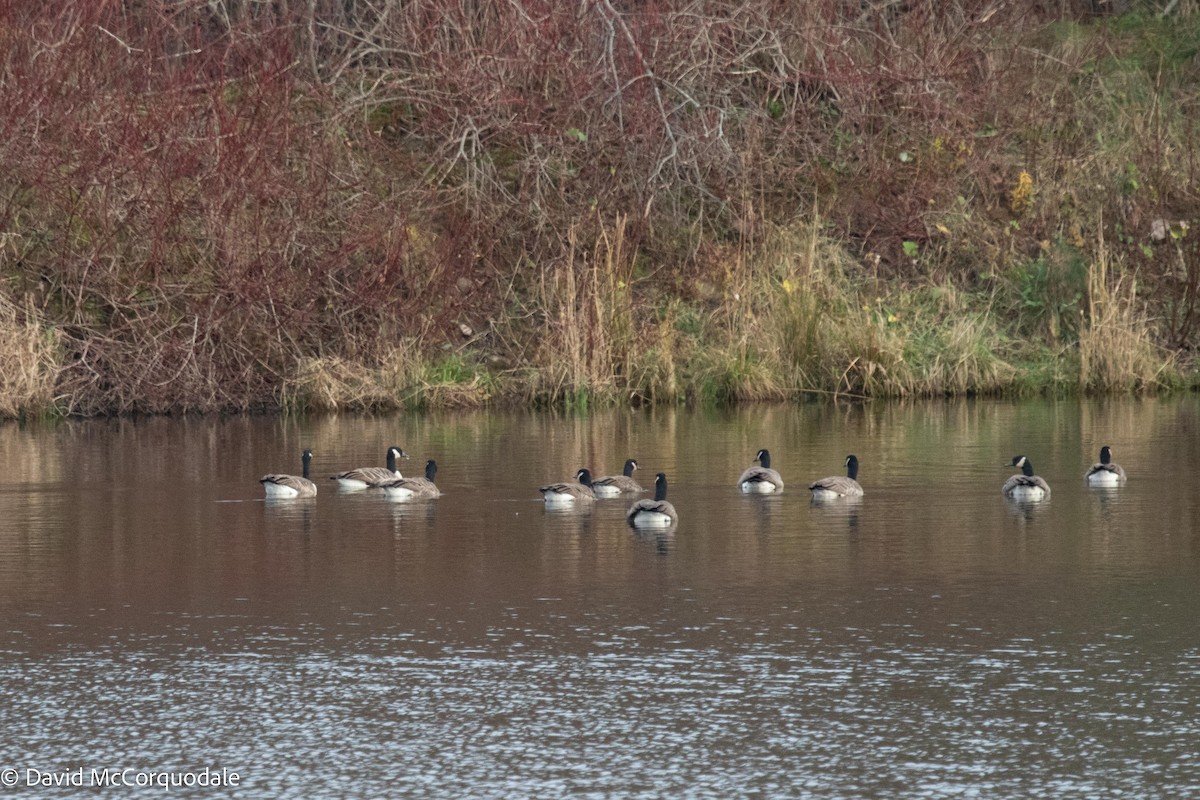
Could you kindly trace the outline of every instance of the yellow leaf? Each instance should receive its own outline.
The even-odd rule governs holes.
[[[951,235],[951,231],[945,226],[941,224],[936,224],[935,227],[938,231],[944,235],[949,236]]]

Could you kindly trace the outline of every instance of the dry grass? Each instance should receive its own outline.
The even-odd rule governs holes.
[[[612,401],[630,390],[630,375],[635,369],[633,290],[633,254],[626,244],[626,219],[621,216],[609,224],[598,219],[590,248],[582,247],[580,227],[573,226],[567,231],[565,254],[561,262],[540,272],[529,301],[518,305],[521,310],[504,323],[526,378],[526,392],[531,399],[585,406],[591,401]],[[531,335],[518,329],[522,320],[539,320]]]
[[[679,372],[678,355],[681,345],[677,325],[680,303],[679,299],[672,299],[660,315],[651,318],[637,338],[640,345],[632,354],[629,377],[630,399],[637,402],[646,401],[660,403],[675,402],[681,395],[681,377]]]
[[[887,312],[867,305],[839,319],[827,350],[828,366],[838,372],[832,384],[832,393],[856,396],[908,396],[916,391],[911,371],[904,358],[904,340],[901,329],[890,320]]]
[[[1150,390],[1178,382],[1173,357],[1155,344],[1155,332],[1138,300],[1136,278],[1119,270],[1116,276],[1111,275],[1110,259],[1104,241],[1100,241],[1096,258],[1088,270],[1086,315],[1079,334],[1079,385],[1081,390],[1105,393],[1126,393]]]
[[[735,260],[729,271],[729,284],[720,306],[711,314],[704,335],[706,346],[697,348],[687,371],[695,395],[716,399],[735,400],[779,399],[809,393],[856,397],[873,396],[897,397],[1003,393],[1016,372],[995,350],[1004,337],[988,296],[921,281],[914,287],[873,276],[870,265],[857,264],[843,245],[829,237],[820,218],[773,231],[755,257]]]
[[[828,351],[829,320],[837,316],[836,308],[845,306],[844,252],[824,234],[822,220],[815,214],[811,219],[765,229],[761,246],[753,250],[740,249],[729,253],[720,301],[704,321],[703,342],[691,355],[687,371],[692,393],[709,399],[758,401],[784,399],[822,386],[821,374]]]
[[[377,372],[362,364],[338,357],[317,357],[302,360],[298,363],[296,371],[283,385],[282,406],[287,409],[314,411],[335,411],[346,409],[396,408],[401,398],[383,392]]]
[[[295,410],[332,412],[342,410],[388,411],[406,407],[431,408],[475,407],[486,404],[495,395],[495,381],[483,370],[470,364],[457,355],[450,355],[438,361],[429,361],[423,356],[418,340],[406,339],[393,346],[373,366],[337,357],[307,359],[299,362],[295,374],[284,385],[283,407]]]
[[[12,417],[43,414],[55,408],[55,389],[61,366],[60,334],[56,329],[45,325],[31,304],[22,309],[14,305],[6,296],[0,295],[0,417]]]
[[[281,405],[286,409],[314,411],[365,410],[384,410],[400,408],[420,381],[422,363],[417,346],[410,340],[404,340],[390,350],[373,366],[335,356],[303,359],[297,362],[295,372],[283,383]]]
[[[968,314],[949,318],[944,333],[944,347],[934,354],[933,362],[926,379],[927,387],[925,394],[965,395],[970,393],[987,394],[1000,394],[1010,386],[1016,369],[996,354],[991,344],[996,338],[996,327],[990,314]]]

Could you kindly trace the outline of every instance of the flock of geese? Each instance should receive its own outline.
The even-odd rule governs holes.
[[[1003,486],[1004,495],[1015,500],[1028,501],[1039,501],[1050,495],[1051,489],[1047,482],[1035,473],[1031,462],[1025,455],[1013,456],[1011,466],[1019,468],[1021,472],[1010,477]],[[1127,479],[1126,471],[1118,464],[1112,461],[1111,448],[1106,445],[1100,449],[1100,461],[1089,468],[1084,477],[1089,486],[1111,488],[1123,485]]]
[[[369,488],[381,489],[388,496],[401,501],[435,498],[442,494],[434,482],[438,466],[434,459],[427,460],[424,478],[403,477],[397,466],[397,459],[408,459],[409,455],[399,447],[392,446],[386,452],[386,467],[364,467],[346,471],[330,476],[330,480],[336,480],[341,488],[354,491]],[[268,498],[279,498],[316,497],[318,487],[310,478],[310,467],[313,456],[311,449],[305,449],[302,454],[303,471],[301,476],[286,474],[268,474],[259,479]]]
[[[338,473],[329,477],[345,490],[380,489],[392,499],[403,501],[435,498],[442,495],[434,481],[437,470],[436,460],[427,460],[424,478],[404,478],[397,467],[397,460],[410,458],[401,448],[393,446],[386,452],[386,467],[364,467]],[[599,498],[612,498],[645,492],[632,476],[639,463],[631,458],[626,460],[622,474],[593,479],[589,469],[579,469],[573,480],[538,487],[547,508],[564,508],[592,502]],[[634,501],[626,513],[627,522],[634,528],[672,528],[678,523],[677,509],[666,499],[668,486],[666,473],[656,474],[654,498]],[[315,497],[318,486],[309,478],[313,451],[306,449],[302,453],[303,475],[269,474],[259,479],[268,498]],[[1019,501],[1039,501],[1049,496],[1051,490],[1047,482],[1035,473],[1031,462],[1025,455],[1016,455],[1010,463],[1021,471],[1005,481],[1002,491],[1005,496]],[[848,455],[844,463],[846,475],[827,476],[808,485],[814,501],[861,497],[865,493],[857,480],[859,465],[856,455]],[[761,448],[756,455],[754,464],[743,471],[736,484],[745,494],[773,494],[783,491],[784,482],[779,472],[772,468],[769,450]],[[1110,446],[1102,446],[1100,460],[1087,471],[1084,478],[1091,487],[1115,487],[1125,484],[1126,474],[1122,467],[1112,461]]]

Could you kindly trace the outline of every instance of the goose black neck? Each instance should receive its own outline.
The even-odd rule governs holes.
[[[763,449],[759,451],[758,460],[762,468],[767,469],[771,468],[771,458],[767,449]]]
[[[655,501],[665,501],[667,495],[668,483],[665,473],[660,473],[656,476],[655,485]]]
[[[302,476],[306,479],[308,479],[310,475],[310,464],[313,456],[311,451],[306,449],[302,455],[302,461],[303,465]]]
[[[386,457],[386,469],[390,472],[396,472],[396,453],[393,448],[389,448]]]
[[[589,470],[585,468],[580,470],[578,473],[578,479],[581,484],[590,488],[592,485],[592,478]]]
[[[1031,462],[1026,458],[1023,463],[1022,470],[1022,474],[1027,477],[1034,477],[1034,471]]]
[[[847,474],[849,479],[856,480],[857,478],[859,467],[859,463],[856,456],[850,455],[847,460]]]
[[[624,476],[628,477],[632,477],[634,471],[636,467],[636,461],[632,459],[628,459],[625,463],[623,472]]]
[[[431,459],[427,461],[425,472],[425,476],[428,481],[433,482],[437,471],[437,463]]]
[[[1103,446],[1100,451],[1100,464],[1107,465],[1111,463],[1111,449],[1107,446]]]

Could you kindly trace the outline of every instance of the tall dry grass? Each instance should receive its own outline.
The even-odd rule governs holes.
[[[736,260],[729,270],[729,283],[721,302],[708,319],[704,347],[697,350],[690,373],[698,396],[729,400],[779,399],[808,393],[842,397],[896,397],[1002,393],[1010,385],[1016,370],[997,349],[1004,336],[992,297],[926,281],[911,286],[878,278],[853,258],[844,243],[831,238],[826,223],[817,217],[772,231],[754,257]]]
[[[343,410],[387,411],[405,408],[430,408],[473,407],[485,404],[496,395],[497,384],[487,371],[456,353],[443,353],[441,358],[431,359],[423,352],[416,338],[399,339],[370,364],[334,356],[303,359],[282,386],[280,405],[287,410],[332,412]]]
[[[62,367],[61,335],[57,329],[45,324],[33,304],[27,302],[23,308],[18,307],[0,293],[0,417],[38,416],[56,409],[56,385]]]
[[[609,402],[642,391],[630,383],[635,371],[645,375],[646,366],[635,368],[638,349],[635,340],[633,293],[635,253],[626,245],[627,218],[620,216],[610,222],[598,218],[593,221],[590,247],[581,241],[581,228],[573,226],[565,232],[566,246],[562,259],[538,271],[526,299],[513,295],[514,312],[504,322],[504,333],[517,361],[516,370],[530,400],[585,407],[591,402]]]
[[[1079,331],[1079,385],[1082,390],[1103,393],[1128,393],[1146,391],[1179,383],[1173,356],[1155,344],[1155,330],[1144,309],[1144,303],[1139,300],[1136,277],[1119,268],[1114,271],[1105,242],[1101,240],[1096,249],[1097,256],[1088,269],[1086,311]]]

